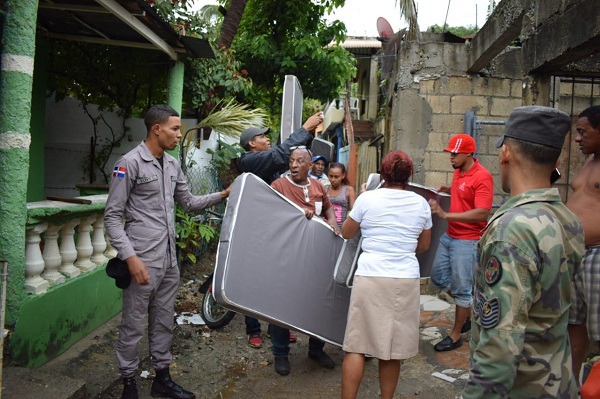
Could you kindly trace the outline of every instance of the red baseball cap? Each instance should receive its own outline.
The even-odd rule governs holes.
[[[452,153],[464,153],[468,154],[476,152],[476,144],[474,139],[469,135],[463,133],[454,136],[450,139],[449,146],[443,150]]]

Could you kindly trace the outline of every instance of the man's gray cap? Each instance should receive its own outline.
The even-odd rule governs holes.
[[[251,127],[243,131],[240,137],[240,144],[244,149],[248,151],[249,149],[248,145],[251,140],[256,136],[263,134],[267,134],[269,132],[270,128],[267,127],[263,128],[253,127]]]
[[[566,113],[557,109],[548,107],[534,105],[530,106],[517,107],[510,114],[505,127],[504,134],[497,140],[496,145],[497,148],[501,147],[506,137],[509,137],[550,147],[562,149],[566,134],[570,131],[572,123],[571,117]]]

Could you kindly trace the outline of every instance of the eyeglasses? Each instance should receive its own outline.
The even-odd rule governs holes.
[[[290,153],[295,150],[298,149],[302,149],[306,150],[311,158],[312,158],[312,153],[310,149],[305,146],[294,146],[290,147]]]

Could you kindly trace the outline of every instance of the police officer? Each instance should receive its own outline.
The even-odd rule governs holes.
[[[156,373],[151,389],[152,396],[161,396],[179,399],[192,399],[196,396],[171,380],[169,366],[172,360],[171,350],[174,304],[179,282],[179,271],[176,258],[174,207],[176,201],[185,211],[197,211],[218,203],[229,195],[229,188],[219,193],[197,196],[191,195],[179,162],[164,150],[174,150],[182,137],[180,115],[168,105],[155,105],[148,110],[144,119],[147,130],[147,138],[135,148],[120,158],[115,164],[105,211],[105,224],[110,243],[118,252],[118,257],[126,262],[132,278],[130,285],[123,292],[123,305],[117,352],[118,365],[124,384],[122,398],[137,399],[138,393],[134,374],[139,364],[138,344],[148,323],[149,344],[152,363]]]
[[[550,177],[558,162],[565,137],[571,126],[571,118],[564,112],[539,105],[514,108],[508,119],[503,136],[498,140],[501,182],[504,191],[510,193],[510,198],[491,218],[479,243],[480,261],[476,268],[475,277],[470,373],[462,398],[577,398],[577,390],[571,367],[571,353],[567,331],[572,276],[575,265],[580,264],[584,250],[583,230],[580,221],[561,201],[558,190],[550,187]]]

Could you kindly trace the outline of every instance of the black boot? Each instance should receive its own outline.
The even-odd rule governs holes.
[[[138,392],[135,377],[130,377],[128,378],[123,378],[123,386],[122,399],[138,399]]]
[[[160,370],[156,370],[156,376],[152,384],[151,391],[151,395],[154,397],[167,397],[175,399],[196,399],[195,395],[191,392],[185,390],[171,379],[168,366],[167,368]]]

